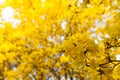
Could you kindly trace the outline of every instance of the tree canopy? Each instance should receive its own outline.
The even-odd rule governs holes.
[[[120,78],[120,32],[120,0],[0,0],[0,58],[0,80],[119,80]]]

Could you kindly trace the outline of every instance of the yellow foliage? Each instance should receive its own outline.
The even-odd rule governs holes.
[[[65,57],[67,56],[61,56],[60,59],[61,63],[68,62],[69,62],[69,56]]]
[[[0,63],[4,63],[2,62],[6,60],[6,58],[4,54],[0,54]]]
[[[119,73],[119,67],[120,62],[119,58],[120,50],[120,12],[119,14],[120,8],[120,4],[119,0],[4,0],[0,0],[0,14],[1,12],[0,19],[0,80],[33,80],[31,79],[38,80],[48,80],[53,78],[56,80],[61,80],[63,75],[64,78],[65,76],[65,80],[70,79],[72,80],[73,78],[81,80],[116,80],[120,79]],[[2,5],[2,1],[4,1]]]
[[[116,65],[113,71],[112,78],[113,76],[114,80],[120,79],[120,74],[119,76],[120,70],[120,65],[118,63],[117,67]]]

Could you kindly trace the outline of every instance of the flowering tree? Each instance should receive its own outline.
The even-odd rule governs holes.
[[[120,53],[120,15],[119,11],[120,9],[119,4],[120,6],[120,0],[7,0],[5,1],[1,0],[2,4],[0,4],[0,44],[0,80],[52,80],[50,79],[57,80],[68,80],[68,79],[72,80],[76,79],[77,80],[120,80],[120,57],[119,59]]]

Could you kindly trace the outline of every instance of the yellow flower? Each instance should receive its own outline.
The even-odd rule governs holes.
[[[61,56],[60,59],[61,62],[69,62],[70,61],[68,56]]]
[[[4,60],[6,60],[5,55],[4,55],[0,53],[0,63],[3,63]]]

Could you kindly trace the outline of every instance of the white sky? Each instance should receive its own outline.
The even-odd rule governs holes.
[[[20,20],[14,18],[15,11],[12,7],[8,6],[6,7],[2,10],[1,15],[0,22],[4,22],[4,23],[8,22],[12,23],[13,28],[16,28],[18,26],[16,25],[20,23]],[[0,24],[0,27],[4,27],[3,28],[6,26],[1,26],[5,24]],[[0,1],[1,1],[2,0],[0,0]]]
[[[15,10],[14,12],[14,9],[11,7],[10,6],[6,7],[4,10],[3,8],[1,15],[2,13],[2,19],[7,22],[8,22],[13,18]]]
[[[4,3],[6,1],[4,0],[0,0],[0,5]]]
[[[67,21],[63,21],[61,24],[62,29],[65,30],[66,29]]]
[[[120,60],[120,54],[117,54],[116,56],[116,60]]]

